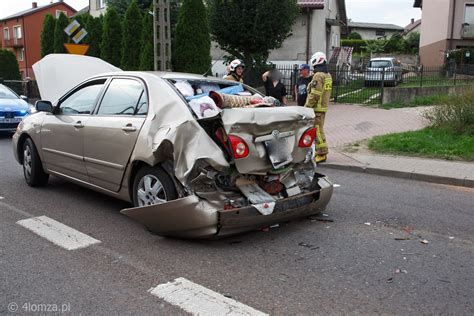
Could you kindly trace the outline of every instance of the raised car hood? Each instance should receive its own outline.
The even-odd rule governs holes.
[[[54,103],[64,94],[86,79],[90,77],[104,73],[121,71],[122,70],[98,58],[93,57],[68,54],[49,54],[33,65],[33,68],[38,85],[39,91],[42,99],[50,101]]]

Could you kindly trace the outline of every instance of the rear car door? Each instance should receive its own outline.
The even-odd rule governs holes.
[[[144,83],[137,78],[117,77],[111,80],[95,113],[87,122],[84,131],[84,160],[91,183],[111,191],[117,192],[120,188],[124,172],[134,147],[141,128],[145,120],[148,108],[147,94]]]
[[[90,117],[97,101],[106,81],[106,78],[90,81],[73,90],[60,100],[53,113],[45,116],[41,130],[41,144],[45,162],[47,169],[84,181],[88,181],[87,171],[84,163],[83,150],[83,133],[85,124]]]

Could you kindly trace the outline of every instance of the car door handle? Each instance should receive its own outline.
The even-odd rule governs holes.
[[[133,132],[137,130],[136,127],[135,127],[130,124],[125,125],[127,126],[122,127],[122,130],[126,132]]]
[[[83,128],[84,126],[81,121],[78,121],[72,125],[76,128]]]

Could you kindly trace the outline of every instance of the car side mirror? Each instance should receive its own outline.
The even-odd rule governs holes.
[[[20,99],[21,99],[28,103],[29,99],[27,96],[21,95],[20,94]]]
[[[52,103],[49,101],[43,101],[41,100],[36,102],[35,106],[37,110],[37,111],[48,112],[52,113],[53,109]]]

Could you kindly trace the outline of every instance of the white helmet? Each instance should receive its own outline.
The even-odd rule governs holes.
[[[234,72],[235,71],[237,67],[242,66],[240,67],[245,67],[244,63],[239,59],[236,59],[234,60],[230,63],[229,68],[230,72]]]
[[[310,60],[310,62],[313,67],[317,65],[323,64],[326,62],[327,62],[326,56],[327,55],[322,52],[317,52],[313,54]]]

